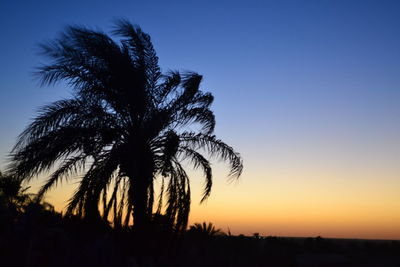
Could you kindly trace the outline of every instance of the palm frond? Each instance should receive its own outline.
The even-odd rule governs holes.
[[[103,156],[101,159],[95,160],[80,182],[78,189],[75,192],[73,196],[69,201],[67,212],[69,215],[76,211],[78,215],[82,215],[85,212],[92,212],[96,209],[98,213],[97,207],[99,203],[100,193],[107,188],[115,176],[119,164],[117,150],[109,151],[107,156]],[[89,207],[89,211],[85,209]]]
[[[239,177],[243,170],[243,165],[242,160],[239,153],[235,152],[234,149],[212,135],[206,135],[201,133],[197,134],[192,132],[186,132],[182,134],[181,133],[180,138],[183,144],[193,149],[193,150],[204,149],[209,152],[211,156],[217,156],[221,159],[229,162],[230,166],[230,171],[229,176],[234,177]]]
[[[204,202],[209,196],[211,192],[212,186],[212,169],[209,161],[202,155],[196,151],[188,147],[181,147],[180,149],[180,153],[182,154],[184,159],[188,159],[193,165],[195,169],[200,168],[203,170],[206,180],[205,184],[202,198],[200,202]]]
[[[83,171],[87,156],[83,155],[85,156],[76,156],[68,159],[48,178],[46,182],[40,189],[37,195],[38,199],[41,199],[46,192],[54,186],[56,186],[59,180],[63,178],[66,179],[69,177],[78,173],[78,171]]]

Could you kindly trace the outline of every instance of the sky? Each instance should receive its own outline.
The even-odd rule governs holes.
[[[163,70],[193,70],[203,75],[202,90],[211,92],[215,97],[213,108],[217,121],[215,134],[238,151],[244,159],[244,172],[238,181],[227,181],[227,166],[217,161],[214,165],[214,185],[211,196],[205,204],[199,205],[203,180],[199,173],[191,172],[193,190],[190,223],[210,221],[225,231],[229,230],[234,234],[253,234],[284,236],[313,236],[353,238],[400,239],[400,103],[400,1],[353,1],[349,0],[291,1],[66,1],[35,1],[1,0],[0,6],[0,170],[5,170],[7,163],[7,156],[18,136],[36,114],[40,106],[71,96],[71,89],[64,86],[40,87],[32,74],[39,65],[47,62],[38,53],[38,44],[55,38],[68,25],[82,25],[109,32],[117,18],[125,18],[138,25],[151,36]],[[63,209],[76,181],[72,180],[48,193],[47,200],[59,210]],[[45,173],[31,184],[33,190],[47,178]]]

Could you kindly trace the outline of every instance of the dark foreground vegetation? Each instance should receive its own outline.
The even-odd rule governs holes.
[[[208,225],[204,227],[197,225],[180,235],[174,234],[162,216],[153,218],[153,223],[144,235],[137,232],[132,227],[115,229],[103,222],[92,223],[73,216],[63,216],[52,209],[49,204],[29,202],[22,211],[14,214],[3,205],[1,210],[0,249],[1,266],[137,266],[400,266],[400,241],[353,240],[316,238],[296,238],[231,236],[218,231]]]
[[[94,221],[74,215],[63,215],[55,211],[52,205],[41,200],[34,194],[27,194],[27,188],[21,185],[21,181],[11,176],[5,176],[0,174],[0,266],[27,266],[31,267],[56,266],[179,266],[319,266],[400,266],[400,241],[355,240],[315,238],[295,238],[261,237],[257,234],[251,237],[227,235],[214,227],[211,223],[195,224],[185,231],[177,231],[175,225],[171,225],[170,220],[164,215],[153,215],[150,223],[147,228],[138,230],[131,226],[112,227],[110,223],[102,219]]]

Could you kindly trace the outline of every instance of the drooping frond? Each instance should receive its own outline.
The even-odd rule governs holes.
[[[199,123],[201,127],[200,131],[205,134],[209,134],[213,132],[215,127],[216,122],[215,121],[215,117],[213,112],[207,108],[203,108],[195,107],[196,108],[184,109],[182,110],[177,117],[176,122],[179,126],[187,125],[195,123]]]
[[[73,175],[77,175],[80,170],[81,172],[84,168],[85,162],[87,157],[85,156],[76,156],[70,158],[63,163],[47,180],[45,184],[41,187],[37,195],[38,199],[41,199],[46,192],[54,186],[58,185],[57,184],[62,178],[67,179],[67,178],[72,176]]]
[[[210,162],[202,155],[198,152],[188,147],[180,147],[180,152],[183,156],[183,158],[189,160],[192,164],[194,168],[194,169],[201,168],[204,173],[206,181],[204,187],[203,195],[201,201],[202,202],[207,199],[211,192],[212,186],[212,170]]]
[[[230,171],[229,176],[234,177],[238,177],[242,174],[243,166],[242,159],[238,153],[234,151],[234,149],[215,137],[214,135],[206,135],[201,133],[197,134],[192,132],[186,132],[182,134],[181,133],[180,137],[183,144],[195,150],[204,149],[212,156],[218,157],[224,161],[228,161],[230,165]]]
[[[24,131],[19,137],[18,141],[11,153],[12,159],[12,163],[10,166],[10,172],[14,173],[17,177],[29,178],[42,172],[49,170],[56,161],[64,158],[67,162],[68,156],[72,155],[82,157],[88,156],[100,153],[104,147],[111,144],[118,139],[122,132],[115,116],[105,111],[101,106],[93,104],[89,105],[77,99],[58,101],[43,108],[43,110],[39,115]]]
[[[84,213],[89,216],[93,216],[93,212],[98,212],[98,208],[100,196],[100,193],[108,187],[113,179],[117,170],[119,164],[117,152],[115,151],[110,151],[107,156],[105,156],[99,159],[96,159],[84,176],[81,181],[78,188],[69,202],[67,213],[72,214],[75,210],[80,216]]]
[[[63,125],[76,116],[81,114],[83,103],[76,99],[69,99],[67,100],[63,100],[57,101],[49,105],[43,107],[39,109],[39,115],[34,120],[19,136],[18,141],[13,150],[17,150],[32,142]]]
[[[74,154],[83,146],[82,137],[76,134],[76,130],[83,130],[69,127],[65,127],[52,132],[45,136],[41,137],[36,140],[31,142],[23,148],[13,151],[12,158],[13,161],[10,166],[10,172],[19,177],[21,177],[29,180],[33,176],[45,171],[48,171],[58,159]]]
[[[186,172],[178,161],[174,160],[174,166],[170,172],[170,174],[168,178],[169,180],[166,191],[167,198],[166,213],[167,218],[171,221],[175,223],[177,231],[180,231],[186,228],[187,224],[188,217],[190,210],[190,189],[189,178]]]

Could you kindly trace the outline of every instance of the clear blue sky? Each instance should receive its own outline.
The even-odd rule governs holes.
[[[332,207],[338,207],[335,196],[357,194],[357,186],[367,183],[370,188],[381,188],[382,196],[393,196],[390,201],[400,201],[391,190],[400,183],[400,1],[338,1],[97,1],[15,1],[2,0],[0,6],[0,169],[4,169],[6,156],[20,133],[39,106],[69,95],[68,90],[61,86],[40,88],[32,76],[33,68],[45,60],[36,54],[38,43],[55,37],[67,25],[78,24],[110,31],[114,19],[122,17],[140,25],[152,37],[163,70],[175,69],[196,71],[204,75],[203,89],[215,95],[214,109],[217,117],[217,135],[241,152],[245,165],[245,172],[239,186],[224,185],[221,190],[233,190],[231,198],[241,198],[240,192],[260,193],[260,198],[247,200],[250,206],[260,202],[281,203],[286,194],[301,198],[332,188]],[[297,191],[284,192],[275,199],[269,190],[279,190],[292,183],[299,186]],[[276,229],[277,234],[303,235],[310,232],[282,230]],[[216,188],[214,200],[210,199],[208,209],[215,203],[223,203]],[[380,210],[390,200],[375,196]],[[387,214],[400,213],[400,206],[395,206]],[[400,218],[387,215],[386,220],[400,222]],[[400,228],[395,228],[393,236],[400,237]],[[211,220],[224,223],[222,219],[210,216]],[[206,211],[198,211],[194,207],[194,212],[204,215]],[[338,212],[337,218],[344,218],[345,214]],[[360,199],[369,197],[360,193]],[[267,219],[259,223],[270,223]]]

